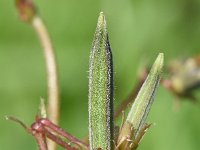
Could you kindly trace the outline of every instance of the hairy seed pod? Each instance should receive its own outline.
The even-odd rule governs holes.
[[[90,149],[92,150],[100,148],[104,150],[109,150],[113,149],[113,136],[114,132],[113,125],[114,127],[113,120],[113,73],[112,56],[108,38],[107,28],[106,25],[105,16],[101,12],[98,20],[92,48],[90,56],[89,81],[89,129]]]

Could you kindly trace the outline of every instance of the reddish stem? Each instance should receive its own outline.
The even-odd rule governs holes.
[[[32,129],[31,132],[32,134],[35,138],[37,142],[38,146],[40,150],[48,150],[47,144],[46,142],[46,138],[43,125],[40,123],[36,122],[32,124],[31,129]]]
[[[137,95],[137,93],[138,93],[140,89],[148,74],[148,70],[146,69],[144,69],[141,76],[139,77],[139,81],[137,85],[133,88],[131,92],[126,99],[122,101],[122,102],[116,110],[115,113],[114,117],[117,118],[118,118],[122,111],[125,110],[130,103],[133,103],[134,100]]]
[[[53,141],[62,147],[68,150],[77,150],[77,149],[70,146],[70,144],[69,144],[64,141],[59,137],[55,135],[48,131],[49,130],[44,129],[46,136]]]
[[[49,120],[45,118],[42,118],[36,121],[42,124],[43,124],[44,128],[49,132],[49,128],[50,129],[57,134],[58,134],[66,138],[70,141],[74,143],[78,143],[76,144],[86,147],[88,147],[88,145],[82,141],[76,138],[70,134],[65,131],[61,128],[53,123]]]

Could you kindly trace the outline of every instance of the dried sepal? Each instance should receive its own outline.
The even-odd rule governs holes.
[[[129,146],[131,150],[136,150],[142,139],[148,130],[151,126],[153,124],[145,124],[142,128],[138,134],[139,135],[135,138],[137,139],[134,139],[134,140]]]
[[[116,150],[117,149],[119,150],[128,149],[129,145],[130,145],[131,139],[135,139],[133,137],[133,131],[132,124],[128,123],[130,122],[125,122],[122,127],[118,138]]]

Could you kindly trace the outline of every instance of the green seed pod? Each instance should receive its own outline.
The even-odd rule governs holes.
[[[113,74],[112,55],[109,43],[105,17],[101,11],[98,21],[95,34],[92,48],[90,56],[89,81],[89,131],[90,149],[92,150],[101,148],[103,150],[109,150],[113,149],[114,132],[113,115]]]

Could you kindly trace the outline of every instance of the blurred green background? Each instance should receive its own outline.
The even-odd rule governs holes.
[[[200,54],[200,0],[114,0],[35,0],[41,15],[45,21],[51,35],[56,52],[58,63],[61,88],[61,127],[78,137],[83,138],[88,132],[88,113],[87,108],[88,104],[87,100],[88,86],[88,64],[89,54],[98,16],[100,11],[104,12],[106,16],[108,26],[110,41],[114,58],[115,80],[115,103],[116,105],[123,100],[137,82],[137,75],[140,64],[144,61],[151,65],[159,52],[164,52],[166,65],[171,59],[187,55],[192,56]],[[29,135],[18,125],[4,120],[4,115],[11,115],[21,119],[29,126],[33,121],[38,108],[40,97],[46,98],[47,96],[45,69],[42,49],[32,28],[28,25],[20,21],[15,8],[13,0],[0,0],[0,109],[0,150],[37,150],[35,140]],[[150,114],[148,120],[156,124],[149,131],[140,145],[139,150],[198,150],[200,146],[200,107],[187,101],[182,101],[180,110],[174,112],[173,108],[175,97],[163,88],[160,87]],[[200,99],[200,95],[197,91],[198,99]]]

